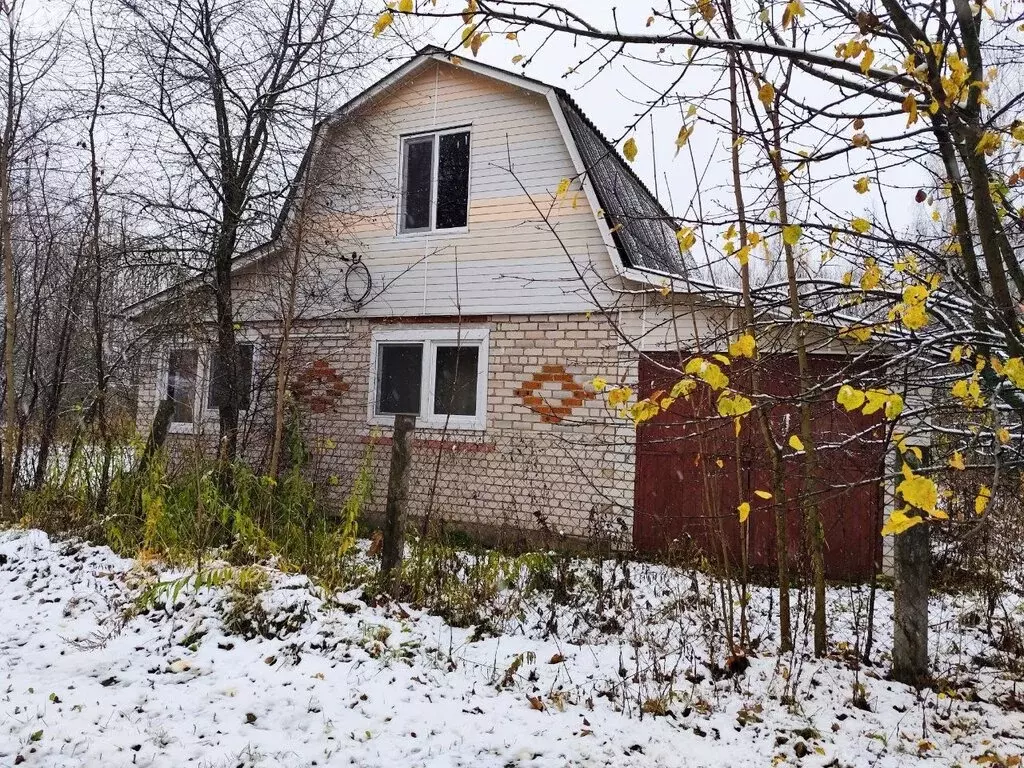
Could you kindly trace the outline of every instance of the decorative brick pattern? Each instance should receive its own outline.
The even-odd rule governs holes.
[[[515,393],[521,399],[523,404],[539,415],[543,423],[558,424],[566,417],[571,416],[575,409],[582,407],[586,401],[593,399],[595,395],[586,391],[566,369],[562,364],[546,364],[530,379],[522,383]]]
[[[297,377],[291,389],[294,396],[298,401],[304,404],[315,414],[324,414],[333,408],[337,401],[352,388],[326,360],[318,358]]]
[[[601,398],[586,391],[582,383],[598,375],[613,381],[636,381],[636,352],[620,342],[610,323],[582,314],[492,315],[463,321],[462,326],[489,330],[485,430],[416,429],[410,485],[410,515],[514,545],[526,540],[555,545],[566,538],[599,540],[619,547],[631,544],[636,435],[631,421],[616,417]],[[457,327],[449,318],[359,318],[319,323],[314,335],[293,338],[293,367],[301,372],[294,386],[311,401],[301,426],[312,455],[309,467],[333,495],[328,503],[339,510],[358,470],[370,451],[374,476],[372,499],[361,514],[372,522],[383,515],[391,450],[391,430],[368,425],[370,362],[373,332],[400,328]],[[245,455],[258,464],[265,456],[273,426],[273,375],[268,375],[243,428]],[[216,422],[204,424],[208,445],[216,449]],[[152,410],[139,416],[144,425],[152,419]],[[268,349],[264,359],[273,359],[273,349]]]

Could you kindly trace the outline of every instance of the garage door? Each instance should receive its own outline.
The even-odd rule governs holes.
[[[752,569],[772,571],[776,562],[776,505],[785,510],[788,524],[787,547],[794,568],[809,567],[799,500],[804,491],[803,462],[786,446],[784,498],[758,499],[755,490],[772,491],[773,472],[757,417],[748,416],[738,436],[732,419],[717,416],[714,395],[703,385],[686,401],[680,397],[670,409],[638,428],[635,494],[634,544],[648,552],[674,550],[739,565],[744,546]],[[825,529],[827,577],[835,579],[861,579],[869,576],[881,561],[882,500],[879,479],[884,458],[884,433],[878,418],[848,413],[834,402],[834,389],[813,404],[813,421],[819,464],[815,478],[806,486],[817,501]],[[785,447],[790,436],[800,432],[797,398],[799,383],[795,355],[759,359],[759,388],[773,396],[769,415],[774,440]],[[640,397],[669,388],[679,379],[679,355],[667,354],[644,358],[640,364]],[[814,378],[823,384],[840,375],[841,361],[833,356],[811,356]],[[736,506],[746,500],[752,507],[744,543]],[[749,392],[749,372],[729,370],[733,387]]]

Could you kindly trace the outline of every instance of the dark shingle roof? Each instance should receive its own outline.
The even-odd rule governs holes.
[[[694,262],[681,254],[676,237],[678,227],[673,218],[565,91],[557,89],[558,97],[572,136],[626,266],[685,277],[694,273]]]

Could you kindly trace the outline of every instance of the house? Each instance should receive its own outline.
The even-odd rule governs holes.
[[[396,413],[417,414],[411,511],[490,538],[566,537],[656,548],[694,537],[692,528],[708,519],[735,527],[736,481],[722,473],[709,493],[692,434],[682,450],[656,437],[674,422],[661,423],[644,437],[594,390],[594,377],[631,384],[646,396],[660,379],[679,378],[680,350],[699,349],[701,339],[725,339],[736,326],[735,308],[703,298],[697,267],[679,248],[674,220],[565,91],[516,74],[426,49],[321,123],[272,242],[240,258],[235,272],[243,367],[248,382],[245,449],[254,455],[265,449],[286,306],[294,319],[287,361],[289,390],[303,412],[302,428],[320,467],[344,489],[369,450],[377,476],[386,477],[388,432]],[[140,388],[139,425],[145,429],[164,396],[175,400],[172,430],[178,440],[216,435],[215,394],[201,324],[157,341]],[[871,513],[859,516],[855,534],[868,542],[851,563],[836,559],[838,574],[871,569],[876,558],[876,507],[867,494],[856,499]],[[179,286],[135,307],[136,320],[189,316],[176,308],[188,293]],[[381,511],[385,482],[377,482],[372,512]],[[855,537],[847,530],[829,532],[835,543]]]

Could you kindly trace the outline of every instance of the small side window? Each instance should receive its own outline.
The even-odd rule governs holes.
[[[180,348],[169,351],[166,397],[173,401],[172,424],[190,424],[194,423],[198,376],[198,351],[194,348]]]
[[[422,138],[406,140],[403,162],[404,172],[402,196],[403,204],[402,230],[406,232],[425,230],[429,230],[431,226],[431,193],[433,170],[433,135]]]
[[[461,228],[467,226],[469,183],[470,136],[468,132],[441,134],[439,138],[436,216],[436,229]]]
[[[237,344],[239,363],[239,377],[240,383],[239,404],[240,410],[245,411],[250,409],[253,377],[254,344],[245,342]],[[206,406],[210,409],[218,409],[226,400],[226,383],[224,373],[216,355],[211,352],[212,365]]]

